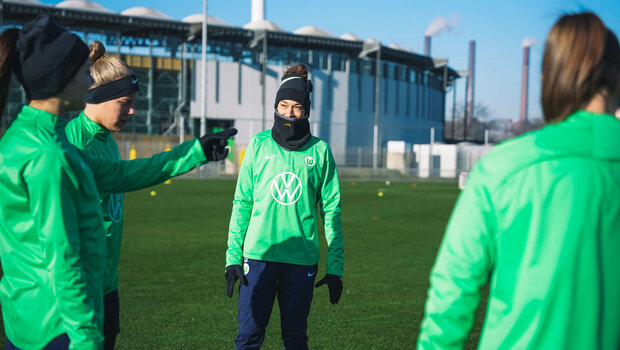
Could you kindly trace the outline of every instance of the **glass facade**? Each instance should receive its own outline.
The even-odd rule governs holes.
[[[136,104],[136,116],[127,124],[127,130],[136,133],[158,134],[165,132],[174,121],[176,108],[181,104],[183,94],[189,97],[180,111],[187,116],[194,84],[192,70],[194,60],[200,60],[201,48],[199,44],[186,44],[186,54],[188,67],[186,78],[181,81],[182,73],[182,48],[178,40],[164,37],[146,38],[119,37],[114,35],[79,33],[86,41],[99,40],[105,42],[109,53],[117,55],[120,49],[121,56],[132,68],[140,80],[141,88]],[[443,76],[408,65],[383,60],[381,66],[383,113],[393,112],[397,115],[413,118],[437,120],[443,118],[443,111],[438,117],[429,111],[442,108],[444,98],[443,85]],[[373,99],[371,108],[374,112],[374,82],[377,67],[375,59],[353,56],[347,53],[286,46],[268,46],[266,62],[270,65],[284,66],[294,63],[304,63],[312,69],[334,72],[348,72],[360,76],[357,86],[349,87],[360,89],[356,108],[361,111],[365,108],[360,98],[362,89],[372,89]],[[262,45],[260,43],[252,48],[238,42],[222,40],[208,40],[207,57],[208,61],[227,62],[237,62],[260,69]],[[6,127],[12,120],[19,105],[27,101],[18,84],[13,83],[10,90],[9,101],[1,126]],[[373,84],[362,87],[362,76],[372,77]],[[392,112],[389,106],[392,93],[396,96],[396,106]],[[329,93],[326,102],[331,110],[333,104],[333,93]],[[215,89],[216,101],[219,101],[219,89]],[[244,103],[240,92],[237,104]],[[328,86],[333,89],[330,79]],[[219,87],[219,75],[216,83]]]

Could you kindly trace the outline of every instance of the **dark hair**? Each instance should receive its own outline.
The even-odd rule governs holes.
[[[620,45],[616,36],[609,30],[598,16],[591,12],[585,12],[574,14],[568,14],[561,17],[555,24],[547,37],[542,68],[542,91],[541,102],[546,122],[561,121],[576,111],[585,107],[595,95],[601,93],[607,96],[619,95],[620,91]]]
[[[291,65],[284,68],[284,75],[289,75],[294,74],[299,75],[307,79],[308,77],[308,69],[305,65],[301,64],[293,64],[295,65]]]
[[[15,28],[11,28],[4,31],[0,36],[0,119],[2,115],[7,101],[10,86],[12,71],[14,70],[18,60],[16,49],[16,44],[19,32],[19,29]]]

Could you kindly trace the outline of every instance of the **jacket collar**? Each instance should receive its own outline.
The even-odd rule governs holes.
[[[25,105],[23,105],[20,112],[18,114],[18,118],[25,120],[35,121],[38,126],[45,128],[55,129],[56,128],[63,127],[66,125],[66,121],[54,114]]]
[[[564,153],[568,155],[581,155],[598,159],[620,160],[620,120],[613,116],[608,114],[597,114],[581,110],[574,113],[562,122],[551,124],[543,128],[536,139],[536,145],[553,153]]]
[[[87,117],[83,110],[78,117],[80,122],[84,127],[88,134],[95,138],[99,139],[105,142],[106,138],[110,135],[110,131],[102,127]]]
[[[620,160],[620,120],[614,116],[610,115],[593,115],[595,119],[594,128],[594,155],[596,158]]]

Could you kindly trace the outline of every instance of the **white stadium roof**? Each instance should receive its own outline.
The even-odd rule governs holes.
[[[292,32],[295,33],[293,34],[304,35],[318,36],[325,37],[333,37],[335,36],[321,28],[314,26],[305,26],[299,28]]]
[[[81,10],[98,12],[111,13],[111,11],[102,6],[97,3],[91,1],[85,0],[66,0],[57,4],[55,7],[60,8],[65,8]]]
[[[250,22],[243,26],[244,29],[253,30],[266,30],[276,32],[286,32],[283,29],[274,23],[270,21],[266,20],[251,22]]]
[[[203,14],[193,14],[183,18],[182,22],[191,23],[202,23],[203,18]],[[207,15],[207,24],[225,26],[232,26],[221,19],[214,16]]]
[[[352,33],[348,32],[341,35],[340,34],[340,38],[344,40],[355,41],[363,41],[363,39]]]
[[[172,20],[173,18],[156,9],[145,7],[132,7],[121,12],[121,14],[127,16],[146,17],[150,18],[168,20]]]

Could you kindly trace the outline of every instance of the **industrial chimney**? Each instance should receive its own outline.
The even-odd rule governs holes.
[[[528,101],[529,79],[529,66],[530,46],[535,43],[535,39],[529,38],[523,40],[522,44],[523,50],[522,82],[521,91],[520,118],[519,116],[520,122],[526,122],[528,119]]]
[[[474,105],[474,85],[475,63],[475,41],[471,40],[469,43],[469,53],[468,72],[468,76],[466,82],[466,104],[465,109],[464,132],[464,140],[467,140],[467,121],[473,117]]]
[[[430,57],[431,53],[431,36],[429,35],[425,35],[424,40],[424,55]]]
[[[260,22],[265,20],[265,0],[252,0],[251,7],[251,22]]]

